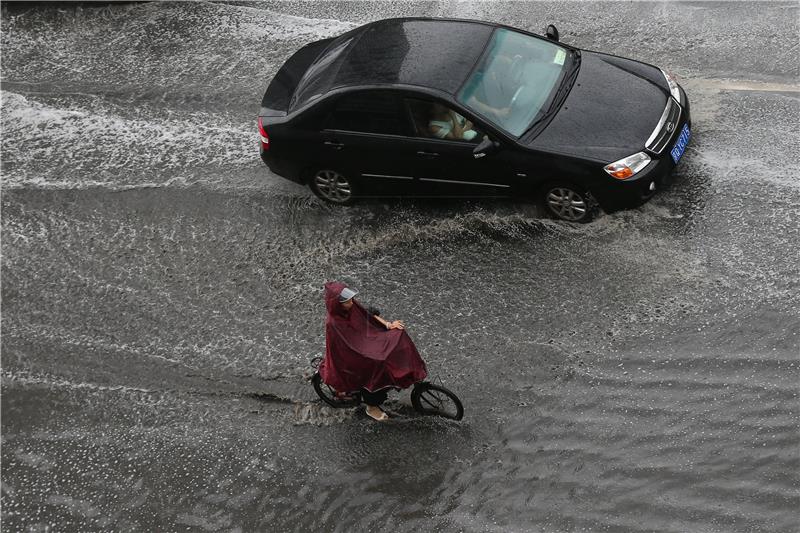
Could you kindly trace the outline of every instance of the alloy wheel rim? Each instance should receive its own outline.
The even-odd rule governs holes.
[[[582,195],[568,188],[559,187],[551,189],[548,193],[547,198],[548,207],[558,216],[563,219],[570,221],[579,221],[585,217],[588,209],[587,203]]]
[[[326,199],[339,203],[349,200],[352,194],[350,183],[345,177],[337,172],[330,170],[321,170],[315,176],[315,186],[320,194]]]

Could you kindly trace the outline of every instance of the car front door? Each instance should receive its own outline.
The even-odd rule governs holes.
[[[361,90],[343,95],[334,102],[322,131],[321,144],[323,166],[328,165],[354,179],[359,189],[358,194],[362,196],[387,196],[401,193],[413,183],[414,177],[410,174],[411,162],[410,157],[414,148],[414,139],[409,136],[411,127],[399,96],[391,90]]]
[[[513,169],[517,157],[513,148],[502,145],[498,150],[479,158],[474,156],[474,149],[485,136],[493,136],[486,127],[459,113],[442,102],[427,98],[405,97],[404,102],[414,127],[415,145],[412,174],[418,179],[422,190],[430,194],[459,197],[495,197],[513,195],[521,178]]]

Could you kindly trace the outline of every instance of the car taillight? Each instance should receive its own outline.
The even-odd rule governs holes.
[[[258,117],[258,126],[260,138],[261,145],[262,149],[267,150],[269,149],[269,137],[263,125],[262,117]]]

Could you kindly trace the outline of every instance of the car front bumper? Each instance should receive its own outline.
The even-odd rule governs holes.
[[[676,165],[669,153],[685,124],[691,128],[690,108],[688,98],[681,87],[683,115],[666,147],[658,157],[654,157],[650,164],[631,179],[623,180],[617,180],[607,175],[604,175],[605,185],[592,189],[592,193],[602,208],[608,212],[639,206],[648,201],[658,191],[670,182],[672,173]],[[681,158],[686,156],[685,152]]]

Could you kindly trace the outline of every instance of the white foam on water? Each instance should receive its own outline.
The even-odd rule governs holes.
[[[152,341],[147,344],[135,345],[115,342],[98,336],[82,335],[76,335],[67,329],[54,326],[25,323],[5,324],[7,330],[19,335],[23,335],[29,339],[57,340],[59,345],[70,346],[81,349],[93,348],[113,353],[123,353],[134,354],[138,357],[146,359],[155,359],[172,364],[180,364],[188,368],[194,368],[181,360],[159,354],[159,347],[157,342]],[[116,291],[136,292],[128,288],[107,284],[108,287]],[[173,353],[169,347],[163,347],[163,353]],[[88,283],[92,283],[91,278],[86,278]]]
[[[224,21],[220,28],[235,34],[253,38],[257,40],[271,40],[276,39],[289,41],[299,39],[307,39],[314,40],[337,36],[359,26],[356,23],[327,18],[310,18],[280,13],[270,9],[218,4],[218,8],[226,11],[231,17]]]
[[[394,212],[398,216],[393,223],[382,226],[376,231],[351,230],[338,239],[309,239],[293,243],[291,262],[270,263],[269,268],[272,273],[263,280],[267,284],[281,284],[285,299],[304,298],[310,286],[317,290],[315,280],[323,279],[346,264],[366,256],[373,262],[376,256],[392,255],[411,246],[418,250],[430,250],[443,246],[450,246],[455,242],[502,238],[514,240],[529,238],[531,234],[580,235],[585,231],[585,227],[534,217],[521,213],[501,214],[480,208],[442,218],[431,219],[426,216],[420,216],[416,210]],[[291,279],[295,284],[287,286]]]
[[[347,409],[341,408],[337,409],[323,405],[320,401],[311,403],[296,403],[294,409],[294,425],[303,425],[326,426],[343,423],[343,422],[354,419],[356,415],[356,408],[351,408]]]
[[[340,34],[353,28],[355,24],[334,19],[310,18],[282,14],[272,10],[212,3],[156,4],[135,6],[114,6],[107,10],[90,9],[56,12],[41,10],[27,15],[3,18],[3,40],[4,56],[13,58],[5,67],[7,79],[46,79],[55,77],[65,79],[104,79],[114,83],[164,74],[163,60],[151,61],[150,49],[160,53],[163,46],[170,54],[169,69],[178,76],[162,80],[170,83],[197,74],[218,74],[220,70],[236,66],[244,60],[259,71],[269,52]],[[102,46],[104,54],[92,53],[98,46]],[[26,57],[27,61],[14,61],[15,56]]]
[[[691,156],[694,163],[708,166],[714,169],[713,176],[713,181],[725,184],[731,182],[748,184],[755,181],[794,191],[800,191],[800,165],[794,164],[784,161],[779,165],[775,165],[771,160],[743,156],[726,150],[704,148],[693,150]]]
[[[3,146],[2,151],[4,165],[3,186],[7,188],[53,186],[62,188],[100,186],[116,187],[174,185],[182,182],[188,184],[195,179],[184,175],[176,178],[174,172],[201,166],[221,167],[229,171],[257,165],[257,134],[254,127],[232,124],[216,124],[196,121],[127,119],[101,109],[93,110],[52,107],[9,91],[2,91]],[[162,183],[151,180],[162,173],[166,174]]]
[[[20,370],[12,371],[7,369],[3,369],[1,374],[3,382],[8,381],[18,384],[32,386],[44,386],[49,388],[79,390],[84,390],[108,392],[118,392],[144,394],[160,394],[162,391],[156,391],[143,388],[120,385],[104,385],[88,382],[77,382],[45,373],[36,373],[24,370]]]
[[[741,80],[725,78],[702,78],[694,75],[690,77],[680,79],[679,82],[687,88],[694,90],[714,91],[767,92],[800,93],[800,85],[789,83],[781,83],[747,80]]]

